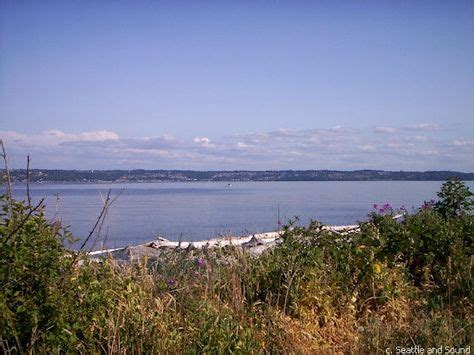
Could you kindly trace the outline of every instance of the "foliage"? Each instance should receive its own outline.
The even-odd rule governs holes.
[[[469,213],[472,208],[473,204],[472,198],[473,194],[463,182],[456,178],[453,178],[448,180],[443,184],[440,192],[438,192],[438,197],[441,199],[436,203],[435,207],[438,212],[445,216],[453,217],[465,213]]]
[[[2,338],[8,333],[7,341],[17,345],[19,351],[35,343],[40,328],[49,329],[48,337],[54,342],[59,341],[60,337],[56,337],[58,326],[63,320],[65,315],[64,309],[61,305],[63,301],[61,293],[61,279],[70,264],[70,259],[66,254],[62,243],[69,236],[59,224],[51,224],[46,220],[42,208],[34,212],[26,219],[29,209],[24,204],[17,202],[3,205],[2,221],[0,225],[1,242],[0,253],[0,282],[2,289],[0,296],[0,310],[1,316],[0,327],[3,331]],[[8,198],[3,196],[4,201]]]
[[[379,352],[398,346],[467,346],[471,341],[473,312],[473,258],[474,218],[463,203],[447,214],[440,206],[449,206],[462,189],[452,189],[445,184],[440,194],[440,202],[432,206],[428,204],[410,214],[403,210],[403,218],[393,219],[397,211],[387,204],[370,215],[368,221],[360,224],[358,230],[347,233],[332,233],[316,220],[304,228],[291,221],[284,229],[282,243],[256,259],[240,249],[230,247],[166,252],[158,259],[145,259],[131,265],[119,265],[111,258],[99,263],[88,259],[86,255],[70,251],[64,246],[71,235],[59,223],[47,221],[41,207],[37,209],[4,197],[0,226],[0,342],[3,352],[43,352],[232,353],[262,353]]]

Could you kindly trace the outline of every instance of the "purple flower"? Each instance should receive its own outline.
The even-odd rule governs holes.
[[[205,260],[202,258],[198,258],[196,261],[196,265],[197,267],[201,267],[205,265]]]
[[[425,201],[424,201],[423,205],[422,203],[421,209],[428,209],[432,207],[435,203],[436,202],[432,199],[433,200]]]
[[[384,204],[379,210],[379,213],[383,214],[384,213],[388,212],[392,212],[393,210],[392,206],[388,203]]]
[[[173,278],[169,279],[168,278],[167,285],[171,288],[173,288],[177,286],[177,280]]]
[[[378,205],[377,204],[373,204],[373,209],[377,209],[378,207]]]

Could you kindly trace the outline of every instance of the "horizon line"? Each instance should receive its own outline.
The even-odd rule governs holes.
[[[53,168],[29,168],[30,171],[38,170],[61,171],[80,171],[89,172],[112,171],[124,171],[128,172],[133,171],[164,171],[208,172],[289,172],[287,171],[297,172],[301,171],[308,172],[310,171],[315,172],[360,172],[364,171],[377,172],[389,172],[420,173],[425,173],[442,172],[451,173],[474,174],[474,170],[469,172],[457,170],[395,170],[373,169],[366,168],[362,169],[343,170],[333,169],[264,169],[260,170],[246,169],[211,169],[207,170],[183,169],[152,169],[140,168],[126,169],[122,168],[118,169],[117,168],[101,169],[75,169]],[[26,168],[11,168],[10,171],[26,171]],[[5,168],[1,169],[5,171]]]

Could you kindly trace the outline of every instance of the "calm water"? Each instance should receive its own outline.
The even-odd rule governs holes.
[[[174,240],[200,240],[228,233],[237,234],[277,230],[278,214],[283,222],[295,216],[300,216],[300,224],[305,224],[311,219],[317,219],[330,225],[352,224],[364,219],[374,203],[391,203],[395,208],[404,205],[408,208],[419,205],[425,200],[435,198],[442,182],[403,182],[382,181],[378,182],[234,182],[230,188],[223,182],[175,183],[107,184],[33,184],[30,189],[34,201],[46,196],[48,218],[52,218],[57,214],[78,238],[85,238],[100,212],[102,204],[99,192],[106,194],[110,187],[114,195],[123,188],[123,192],[110,209],[103,230],[107,235],[106,247],[118,247],[152,240],[158,235]],[[25,186],[15,186],[15,196],[22,199],[25,195]],[[56,211],[56,193],[60,197]],[[474,182],[467,182],[472,191]]]

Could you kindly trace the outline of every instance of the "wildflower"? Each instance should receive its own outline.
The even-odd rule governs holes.
[[[393,208],[392,207],[389,203],[384,204],[379,210],[379,213],[383,214],[384,213],[388,212],[392,212]]]
[[[198,258],[196,261],[196,265],[197,267],[201,267],[205,265],[205,260],[202,258]]]
[[[432,207],[435,203],[434,199],[429,201],[424,201],[422,207],[421,205],[421,209],[428,209]]]
[[[376,274],[380,274],[382,270],[382,267],[380,263],[376,262],[372,265],[373,272]]]
[[[168,278],[167,285],[171,288],[173,288],[177,286],[177,280],[173,278],[169,279]]]
[[[377,209],[378,207],[378,205],[377,204],[373,204],[373,209]]]

